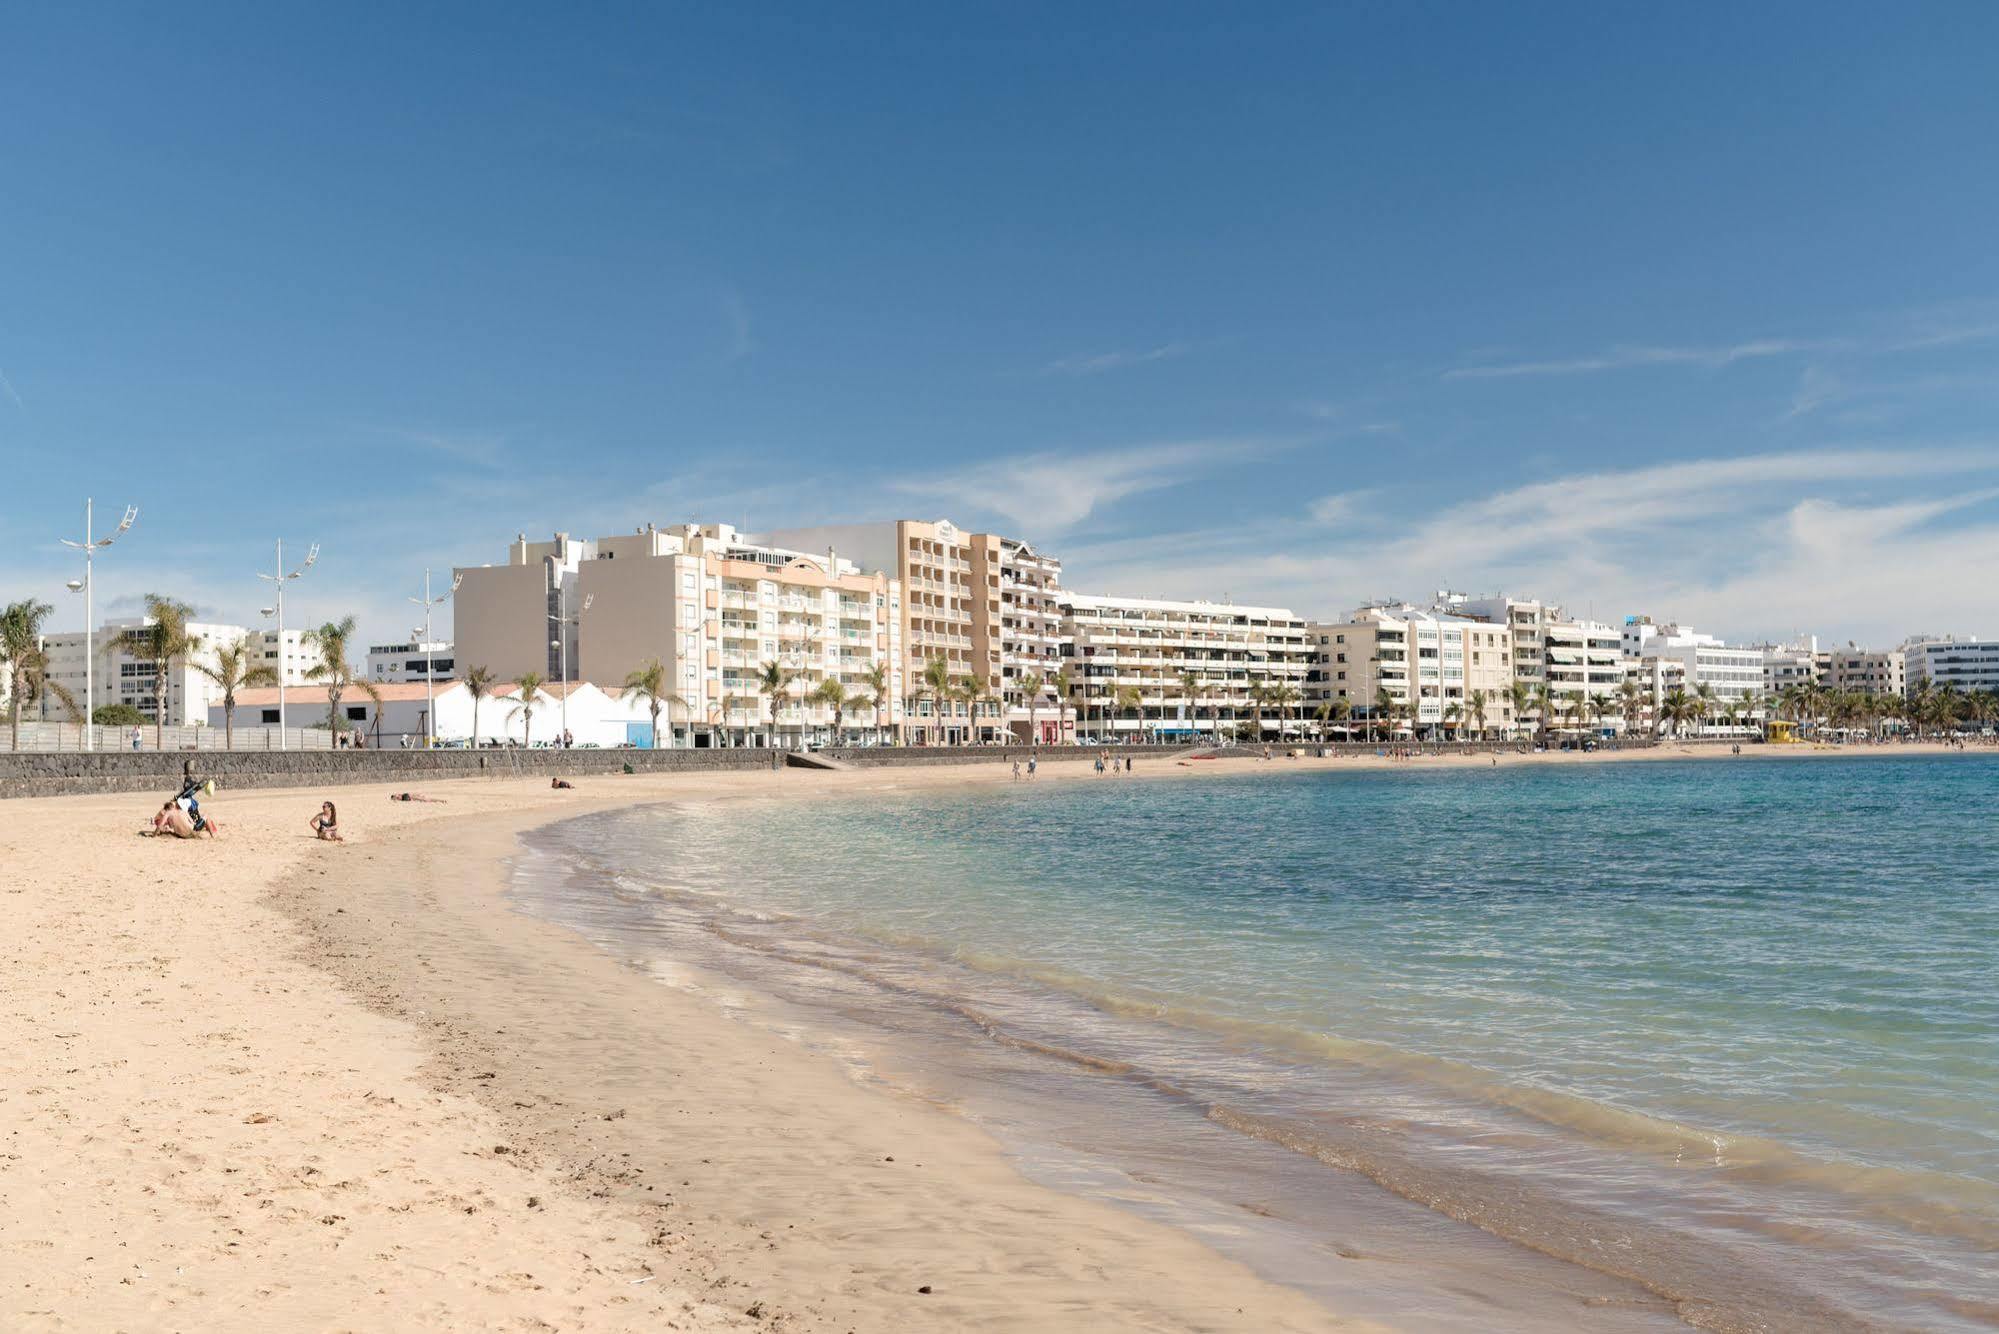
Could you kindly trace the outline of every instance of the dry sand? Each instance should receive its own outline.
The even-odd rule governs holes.
[[[150,803],[134,795],[8,802],[0,836],[0,1329],[1000,1329],[1297,1330],[1360,1327],[1164,1226],[1026,1182],[979,1129],[945,1111],[856,1082],[830,1061],[644,978],[566,932],[506,911],[495,900],[515,831],[561,814],[686,795],[845,795],[866,789],[1009,781],[998,765],[877,772],[701,775],[592,779],[568,794],[516,780],[437,783],[450,805],[390,804],[386,787],[337,790],[348,845],[317,844],[304,829],[318,795],[269,791],[209,800],[225,837],[192,842],[139,838]],[[1156,777],[1188,777],[1255,761],[1140,766]],[[1090,781],[1086,764],[1044,764],[1041,781]],[[1355,768],[1385,763],[1371,758],[1261,766]],[[1501,756],[1501,765],[1577,761],[1575,756]]]

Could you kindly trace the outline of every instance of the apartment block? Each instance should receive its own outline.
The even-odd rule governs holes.
[[[1075,715],[1071,702],[1057,698],[1054,678],[1064,665],[1065,628],[1060,560],[1018,539],[1000,538],[1000,688],[1008,731],[1016,740],[1053,745],[1073,738]],[[1030,692],[1025,686],[1037,679],[1040,686]]]
[[[1850,643],[1846,648],[1831,650],[1824,684],[1837,691],[1899,696],[1906,694],[1908,680],[1905,650],[1865,651]]]
[[[1112,597],[1064,593],[1064,647],[1077,688],[1078,730],[1091,737],[1124,739],[1142,734],[1188,737],[1228,736],[1252,722],[1251,686],[1286,687],[1295,699],[1287,711],[1268,705],[1261,710],[1263,732],[1281,736],[1284,712],[1293,720],[1303,717],[1304,689],[1314,656],[1305,622],[1286,609],[1211,602]],[[1135,711],[1119,710],[1116,695],[1124,688],[1137,689],[1140,703]],[[1183,677],[1195,678],[1191,692]]]
[[[1940,688],[1953,685],[1961,691],[1999,691],[1999,639],[1944,638],[1913,640],[1903,646],[1907,688],[1913,690],[1925,684]]]
[[[222,691],[199,667],[216,668],[218,648],[246,641],[250,650],[246,664],[281,671],[287,688],[308,685],[305,673],[320,659],[316,650],[304,643],[302,630],[254,630],[226,623],[190,622],[185,629],[196,642],[195,651],[170,665],[164,691],[164,725],[205,725],[211,704],[220,702]],[[158,666],[147,654],[144,644],[150,617],[109,619],[101,624],[92,641],[81,631],[46,635],[42,641],[50,659],[50,679],[70,691],[80,712],[86,700],[86,644],[93,642],[97,658],[92,685],[95,706],[126,704],[153,721]],[[51,692],[40,701],[44,719],[65,721],[68,713]]]
[[[1509,688],[1513,672],[1513,632],[1506,626],[1399,603],[1364,607],[1343,621],[1309,626],[1315,664],[1306,690],[1313,708],[1326,701],[1345,705],[1349,716],[1360,721],[1379,716],[1384,699],[1400,705],[1398,728],[1423,737],[1511,731],[1516,725]]]
[[[1764,670],[1762,688],[1765,693],[1778,694],[1795,687],[1825,685],[1829,679],[1832,654],[1819,649],[1816,638],[1808,636],[1792,643],[1759,645],[1763,656]]]
[[[780,663],[793,677],[778,701],[777,732],[786,740],[831,740],[835,708],[813,697],[826,679],[838,680],[851,701],[878,664],[886,677],[901,658],[901,586],[884,572],[868,572],[834,549],[810,552],[749,540],[728,525],[691,524],[583,541],[561,533],[545,544],[516,539],[505,565],[461,569],[455,604],[453,655],[458,673],[481,666],[503,681],[532,670],[548,680],[588,681],[615,691],[629,673],[655,657],[666,669],[669,689],[682,701],[668,708],[676,743],[700,746],[755,744],[769,728],[769,700],[760,683],[764,663]],[[892,688],[881,710],[855,703],[839,711],[841,732],[878,732],[902,724],[900,693]]]
[[[1747,710],[1735,727],[1711,715],[1701,729],[1708,734],[1728,734],[1757,730],[1764,713],[1759,709],[1747,709],[1749,702],[1761,697],[1764,681],[1764,652],[1758,647],[1727,646],[1721,639],[1674,623],[1658,625],[1645,618],[1631,618],[1624,627],[1623,638],[1626,654],[1642,659],[1663,658],[1680,661],[1683,669],[1683,688],[1694,694],[1706,686],[1720,711],[1733,707]]]

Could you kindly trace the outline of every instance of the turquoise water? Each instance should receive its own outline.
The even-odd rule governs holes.
[[[605,817],[575,844],[719,940],[927,999],[1009,1045],[1111,1074],[1252,1140],[1297,1154],[1296,1217],[1343,1176],[1666,1297],[1683,1318],[1719,1329],[1803,1323],[1985,1328],[1999,1317],[1999,761],[1974,757],[1247,774],[1158,783],[1101,780]]]

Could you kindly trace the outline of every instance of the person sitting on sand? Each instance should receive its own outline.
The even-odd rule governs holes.
[[[551,778],[551,788],[561,790],[573,790],[574,785],[566,779],[556,778]]]
[[[185,839],[195,839],[198,833],[186,811],[176,801],[168,801],[154,816],[149,830],[141,831],[144,835],[153,837],[168,836]]]
[[[309,821],[309,828],[313,830],[317,838],[322,841],[345,842],[337,823],[337,813],[334,803],[324,800],[319,812]]]
[[[405,792],[391,795],[387,798],[393,802],[414,802],[438,804],[446,804],[445,799],[434,798],[424,794],[412,792]]]

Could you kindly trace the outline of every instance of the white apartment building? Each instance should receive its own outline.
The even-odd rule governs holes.
[[[846,739],[901,725],[902,695],[892,684],[880,708],[859,702],[877,665],[887,679],[902,656],[901,585],[885,574],[866,572],[834,550],[811,552],[751,541],[728,525],[688,525],[585,541],[559,533],[547,544],[515,539],[505,565],[461,569],[455,607],[452,657],[456,676],[480,667],[505,680],[533,670],[546,678],[622,683],[626,675],[656,657],[666,670],[668,688],[682,700],[669,710],[676,743],[700,746],[757,744],[770,735],[770,703],[760,681],[763,664],[778,662],[792,678],[779,697],[775,734],[786,744],[831,740],[836,718]],[[840,681],[846,701],[839,709],[817,695],[826,680]]]
[[[1825,684],[1837,691],[1898,696],[1905,695],[1908,681],[1905,650],[1865,651],[1850,643],[1844,648],[1829,652]]]
[[[1057,698],[1055,678],[1064,666],[1065,632],[1060,560],[1016,538],[999,539],[1000,612],[1000,687],[1007,728],[1016,741],[1055,745],[1073,738],[1075,715],[1071,702]],[[1037,679],[1041,685],[1030,693],[1022,683]]]
[[[166,726],[203,725],[211,703],[219,702],[223,692],[198,666],[216,667],[219,647],[249,640],[252,664],[283,671],[287,688],[307,685],[306,673],[319,657],[303,640],[303,631],[289,628],[282,634],[222,623],[190,622],[185,629],[198,642],[194,652],[170,666],[163,699]],[[93,638],[97,658],[92,685],[95,707],[124,703],[154,721],[157,664],[144,654],[143,637],[151,619],[138,617],[103,621]],[[50,679],[70,690],[80,711],[86,699],[86,635],[80,631],[45,635],[43,643],[50,660]],[[48,720],[66,719],[66,711],[52,694],[43,695],[41,713]]]
[[[1621,688],[1624,672],[1620,629],[1602,622],[1548,620],[1543,626],[1543,672],[1553,697],[1569,703],[1557,707],[1573,728],[1611,734],[1626,724],[1622,717]]]
[[[1508,626],[1396,603],[1362,608],[1344,621],[1309,625],[1314,664],[1307,687],[1309,712],[1328,702],[1338,705],[1359,725],[1382,715],[1384,699],[1399,705],[1396,729],[1427,737],[1511,732],[1517,725],[1510,695],[1513,634]]]
[[[1622,665],[1626,679],[1638,684],[1638,716],[1625,718],[1626,731],[1630,734],[1659,735],[1664,727],[1663,703],[1674,690],[1686,690],[1686,666],[1678,657],[1624,657]]]
[[[1825,684],[1829,675],[1831,655],[1818,649],[1816,636],[1808,636],[1787,644],[1768,644],[1760,646],[1763,655],[1764,671],[1762,691],[1774,695],[1794,687]]]
[[[1282,736],[1287,715],[1295,732],[1313,656],[1305,622],[1284,608],[1063,593],[1065,648],[1077,690],[1078,730],[1087,736],[1134,740],[1140,737],[1225,738],[1252,721],[1251,685],[1289,688],[1295,700],[1288,708],[1265,706],[1261,711],[1264,734]],[[1140,692],[1138,708],[1124,711],[1116,704],[1119,690],[1129,687]],[[1190,675],[1196,679],[1191,694],[1181,678]]]
[[[1907,688],[1913,690],[1925,684],[1936,687],[1955,686],[1961,691],[1999,691],[1999,639],[1944,638],[1912,640],[1903,647]]]
[[[422,683],[428,675],[433,682],[452,680],[456,674],[452,642],[412,640],[403,643],[374,645],[367,650],[364,675],[373,683]]]
[[[1449,612],[1505,627],[1510,639],[1508,648],[1512,678],[1532,689],[1546,682],[1546,649],[1547,627],[1562,620],[1561,607],[1536,599],[1515,598],[1501,593],[1486,595],[1440,594],[1440,605]],[[1539,725],[1538,712],[1530,706],[1515,722],[1516,726]]]
[[[1680,661],[1684,673],[1683,688],[1694,694],[1706,686],[1713,695],[1717,712],[1733,706],[1740,708],[1761,697],[1764,681],[1764,654],[1758,647],[1729,647],[1720,639],[1677,624],[1656,625],[1647,619],[1634,618],[1626,622],[1623,639],[1628,654],[1641,659],[1662,658]],[[1760,730],[1763,711],[1751,709],[1733,730],[1724,719],[1712,715],[1701,725],[1703,734],[1724,735]]]

